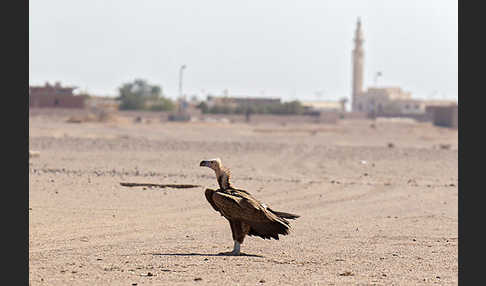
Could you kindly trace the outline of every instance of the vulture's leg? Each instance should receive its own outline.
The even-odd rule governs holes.
[[[239,222],[235,225],[238,227],[239,231],[237,232],[237,236],[235,240],[234,238],[234,247],[233,252],[232,250],[233,255],[239,255],[240,253],[240,245],[243,243],[245,236],[249,233],[251,226],[243,222]]]
[[[236,231],[233,232],[234,246],[234,248],[232,252],[233,255],[239,255],[240,253],[240,246],[243,242],[246,235],[249,233],[250,229],[250,225],[240,221],[236,221],[233,225],[235,225],[233,227]]]
[[[250,228],[250,226],[246,227],[246,224],[239,222],[241,221],[229,220],[230,225],[234,242],[234,247],[232,251],[230,252],[221,253],[219,254],[226,255],[239,255],[240,253],[240,246],[244,239]],[[245,232],[246,228],[248,230]]]
[[[235,240],[234,241],[234,247],[232,252],[230,253],[233,255],[239,255],[240,253],[240,247],[241,243]]]
[[[231,231],[232,229],[232,235],[234,242],[234,247],[232,252],[230,253],[233,255],[239,255],[240,251],[240,245],[243,241],[242,237],[241,239],[242,233],[241,222],[237,221],[230,221]]]

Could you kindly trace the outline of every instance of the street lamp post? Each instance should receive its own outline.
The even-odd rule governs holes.
[[[184,95],[182,91],[182,73],[186,67],[186,65],[182,65],[179,70],[179,111],[181,114],[184,110],[183,104],[184,105],[186,100],[185,99]]]
[[[183,94],[182,87],[182,81],[183,71],[186,67],[186,65],[182,65],[180,68],[179,75],[179,95],[182,99]]]
[[[179,73],[179,98],[180,104],[179,108],[180,112],[182,112],[184,111],[184,107],[183,106],[185,103],[185,96],[183,95],[182,82],[183,84],[182,78],[183,80],[183,71],[186,67],[186,65],[182,65],[180,68]]]

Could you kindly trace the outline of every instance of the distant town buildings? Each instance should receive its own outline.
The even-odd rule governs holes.
[[[53,108],[57,107],[64,108],[84,108],[85,102],[85,96],[77,96],[73,94],[73,90],[77,87],[65,87],[61,86],[60,82],[56,82],[54,85],[50,85],[47,81],[44,86],[29,86],[29,107],[49,107]]]
[[[207,103],[208,107],[219,106],[228,106],[234,108],[238,106],[248,106],[262,104],[281,104],[281,98],[257,97],[253,97],[233,96],[223,96],[219,97],[213,96],[207,96]]]
[[[457,128],[458,124],[458,106],[456,101],[448,100],[422,100],[412,98],[412,94],[398,86],[372,87],[364,88],[364,50],[363,46],[364,40],[361,20],[358,18],[354,35],[354,47],[352,51],[352,77],[351,112],[346,112],[347,97],[337,101],[300,101],[282,102],[281,98],[269,97],[254,97],[230,95],[226,88],[221,96],[208,95],[206,101],[199,101],[195,96],[189,101],[184,99],[176,103],[179,107],[179,112],[174,114],[174,120],[189,118],[186,113],[195,114],[209,113],[214,114],[245,114],[248,122],[251,114],[288,114],[309,115],[313,117],[315,122],[335,122],[340,118],[349,118],[356,119],[370,117],[409,117],[424,121],[431,121],[436,125]],[[76,87],[62,86],[59,81],[52,85],[46,82],[44,86],[29,86],[29,107],[44,107],[85,108],[112,111],[119,110],[120,102],[116,97],[82,96],[72,94]],[[157,99],[147,99],[145,105],[151,110],[172,110],[159,108],[161,102]]]
[[[399,117],[401,116],[416,117],[423,114],[422,118],[430,118],[434,115],[426,113],[433,111],[435,106],[457,106],[456,101],[446,100],[436,101],[413,99],[410,92],[403,91],[400,87],[371,87],[364,91],[363,86],[364,52],[363,47],[364,38],[362,29],[361,20],[358,18],[354,39],[355,46],[352,52],[353,73],[352,74],[352,111],[366,113],[369,117],[382,116],[394,116]],[[452,114],[450,111],[448,114]]]

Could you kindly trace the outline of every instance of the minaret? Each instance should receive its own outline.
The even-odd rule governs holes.
[[[361,94],[363,90],[363,67],[364,53],[362,45],[364,41],[362,32],[361,27],[361,22],[360,18],[358,18],[355,32],[355,36],[354,41],[355,45],[354,49],[352,53],[353,71],[352,88],[352,111],[356,111],[357,109],[355,105],[355,98]]]

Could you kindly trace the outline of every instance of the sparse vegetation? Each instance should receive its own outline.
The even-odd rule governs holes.
[[[149,106],[149,110],[156,111],[170,111],[175,109],[175,105],[173,101],[167,98],[163,97],[162,97],[157,100],[158,101],[152,102],[153,103]]]

